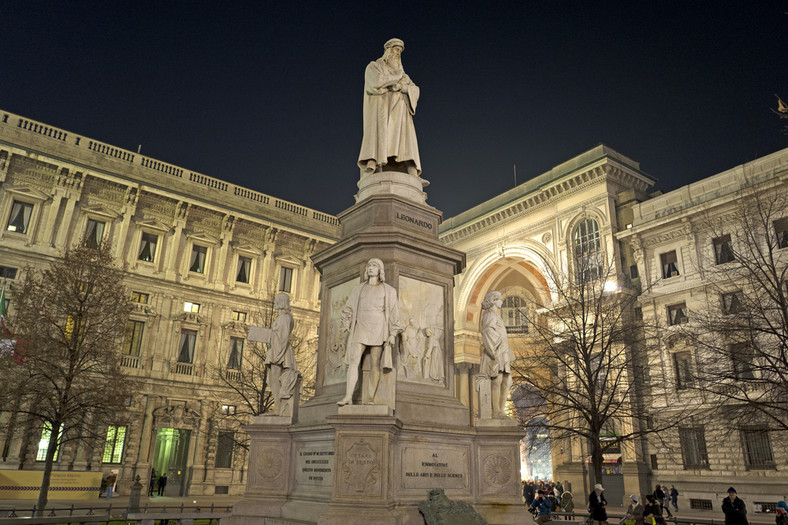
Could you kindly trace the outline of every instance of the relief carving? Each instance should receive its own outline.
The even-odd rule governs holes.
[[[258,454],[255,463],[255,470],[260,479],[266,482],[270,482],[275,480],[282,474],[284,462],[282,453],[278,450],[272,447],[268,447],[262,449]]]
[[[342,467],[343,477],[343,481],[346,489],[356,493],[373,493],[371,489],[379,482],[380,476],[380,466],[377,452],[372,447],[369,443],[362,439],[353,444],[346,452]]]
[[[486,457],[483,462],[482,472],[484,479],[488,484],[500,487],[504,486],[512,479],[513,471],[511,460],[503,455],[499,454],[493,454]]]

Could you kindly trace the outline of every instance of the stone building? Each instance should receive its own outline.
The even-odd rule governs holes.
[[[466,252],[467,264],[465,271],[456,278],[455,305],[455,361],[466,374],[458,374],[457,392],[465,400],[473,390],[470,380],[474,364],[479,364],[481,340],[479,329],[482,299],[489,290],[499,290],[503,296],[503,316],[510,336],[510,343],[516,350],[528,347],[527,318],[535,316],[539,308],[549,306],[557,301],[552,275],[572,275],[575,271],[573,254],[578,242],[587,243],[611,263],[615,287],[630,287],[632,282],[622,277],[629,274],[630,258],[614,237],[626,226],[632,202],[645,199],[655,180],[640,170],[638,163],[601,144],[551,170],[457,216],[446,219],[442,225],[441,238],[448,246]],[[648,468],[638,450],[631,448],[605,457],[609,501],[616,502],[626,493],[645,493]],[[590,492],[587,459],[589,453],[585,444],[580,442],[564,443],[552,441],[552,478],[570,482],[576,494]],[[526,461],[539,462],[544,453],[526,454]]]
[[[231,415],[242,408],[227,387],[242,359],[248,325],[271,322],[261,317],[261,309],[279,290],[288,293],[305,352],[315,350],[319,312],[319,277],[309,256],[337,240],[339,223],[335,217],[6,112],[0,110],[0,276],[5,282],[22,279],[26,267],[42,268],[85,235],[88,243],[109,240],[125,271],[134,308],[121,349],[122,364],[129,375],[142,381],[143,388],[127,402],[136,419],[128,426],[107,429],[107,443],[92,450],[68,445],[60,452],[54,469],[117,471],[120,490],[124,492],[137,474],[147,480],[151,467],[169,474],[168,495],[241,493],[245,485],[245,450],[235,445]],[[38,469],[47,445],[47,428],[13,427],[2,434],[2,469]]]
[[[774,511],[774,504],[788,495],[788,455],[784,435],[788,401],[786,397],[785,354],[779,357],[779,346],[785,342],[786,319],[777,322],[770,312],[779,312],[788,292],[784,280],[788,259],[788,148],[634,205],[625,230],[617,235],[620,243],[631,246],[643,292],[639,300],[644,321],[654,327],[658,344],[649,346],[649,370],[642,387],[652,392],[649,417],[677,420],[677,427],[644,445],[653,484],[674,484],[680,491],[684,508],[716,510],[732,484],[752,511]],[[782,425],[771,424],[765,414],[751,408],[736,414],[750,399],[756,404],[774,403],[776,419],[782,419]],[[771,324],[766,330],[756,327],[768,318]],[[770,354],[777,361],[768,362]]]
[[[233,446],[230,415],[237,408],[225,383],[213,372],[222,367],[232,377],[233,350],[243,352],[248,325],[261,322],[259,307],[280,290],[290,294],[294,314],[308,348],[315,348],[320,307],[319,277],[310,257],[339,239],[339,224],[335,217],[0,110],[0,280],[20,280],[26,266],[43,267],[87,233],[89,240],[110,239],[125,269],[135,308],[119,357],[129,374],[142,380],[145,387],[128,401],[137,420],[126,428],[108,428],[106,443],[93,450],[67,446],[60,454],[55,469],[118,471],[121,491],[138,474],[146,478],[151,467],[173,473],[169,494],[242,493],[248,461],[243,448]],[[600,253],[614,267],[614,286],[641,295],[638,313],[646,320],[669,325],[671,319],[708,306],[709,261],[719,243],[699,226],[710,209],[718,210],[719,225],[732,218],[725,210],[737,203],[740,167],[662,195],[652,191],[655,181],[632,160],[602,144],[559,165],[553,169],[442,223],[439,238],[449,247],[466,253],[467,268],[455,278],[454,391],[462,403],[475,403],[473,376],[479,364],[481,303],[487,291],[501,290],[504,298],[503,314],[514,342],[529,340],[522,316],[533,316],[556,300],[547,275],[573,275],[573,251],[578,243]],[[741,432],[739,440],[720,442],[712,438],[712,428],[689,422],[661,435],[662,440],[639,440],[605,456],[605,481],[611,505],[630,493],[648,494],[656,483],[676,484],[685,507],[717,507],[722,492],[733,483],[749,503],[773,503],[786,497],[788,458],[775,441]],[[676,343],[675,329],[667,325],[648,352],[649,374],[635,380],[639,389],[660,395],[648,410],[656,417],[670,417],[672,407],[691,396],[680,387],[678,377],[700,361],[698,353]],[[590,492],[587,444],[552,440],[552,478],[571,482],[575,494]],[[2,435],[2,468],[36,469],[43,428],[10,428]],[[779,189],[786,184],[788,149],[756,160],[748,169]]]

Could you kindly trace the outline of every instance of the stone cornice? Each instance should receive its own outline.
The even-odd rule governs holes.
[[[573,172],[550,183],[517,199],[466,222],[457,227],[451,228],[440,234],[441,240],[448,245],[455,243],[466,237],[494,228],[519,217],[525,213],[535,211],[560,199],[565,198],[596,184],[611,182],[645,191],[650,185],[643,176],[638,176],[619,166],[612,164],[610,160],[604,158],[600,163],[585,170]]]

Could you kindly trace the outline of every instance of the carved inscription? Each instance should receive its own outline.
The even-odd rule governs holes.
[[[334,451],[332,447],[307,448],[306,447],[297,451],[296,466],[296,483],[300,485],[325,486],[330,487],[333,482],[334,456]]]
[[[428,230],[433,230],[433,225],[429,222],[419,219],[413,217],[399,212],[397,212],[395,217],[399,220],[424,228]]]
[[[438,450],[434,447],[426,447],[414,446],[404,448],[401,464],[403,484],[405,489],[425,489],[437,487],[447,489],[464,489],[468,487],[469,457],[467,449],[463,447],[442,447]]]

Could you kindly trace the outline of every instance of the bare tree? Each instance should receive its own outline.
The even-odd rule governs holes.
[[[46,270],[26,269],[24,280],[13,288],[13,310],[9,320],[9,328],[24,345],[21,357],[13,362],[13,374],[7,377],[6,388],[18,399],[18,403],[0,407],[4,411],[13,411],[17,421],[48,429],[50,437],[44,462],[43,479],[37,505],[40,513],[46,507],[53,463],[59,450],[65,443],[76,442],[91,444],[104,437],[108,425],[122,425],[126,401],[135,386],[121,371],[118,349],[129,314],[129,296],[123,283],[124,271],[116,266],[109,245],[105,243],[93,248],[80,244],[68,250]]]
[[[546,402],[541,407],[537,396],[527,396],[536,400],[533,407],[524,411],[526,419],[522,423],[527,429],[531,421],[540,428],[549,428],[551,440],[578,439],[588,445],[595,481],[601,482],[604,454],[620,449],[623,444],[662,431],[676,423],[672,420],[656,424],[647,420],[646,405],[649,390],[646,386],[648,330],[634,314],[639,291],[619,284],[624,278],[616,275],[614,267],[603,262],[600,251],[587,253],[576,253],[574,259],[574,274],[570,276],[550,275],[547,280],[553,295],[553,304],[534,309],[539,315],[526,315],[527,335],[513,340],[518,357],[513,372],[515,383],[527,384],[539,391]]]
[[[704,305],[689,312],[690,319],[682,333],[698,350],[697,375],[691,383],[714,409],[710,416],[725,420],[727,431],[758,430],[777,436],[788,430],[788,262],[788,189],[781,179],[746,173],[740,178],[740,189],[733,197],[729,205],[705,211],[698,227],[709,239],[709,249],[699,263],[706,284]]]

